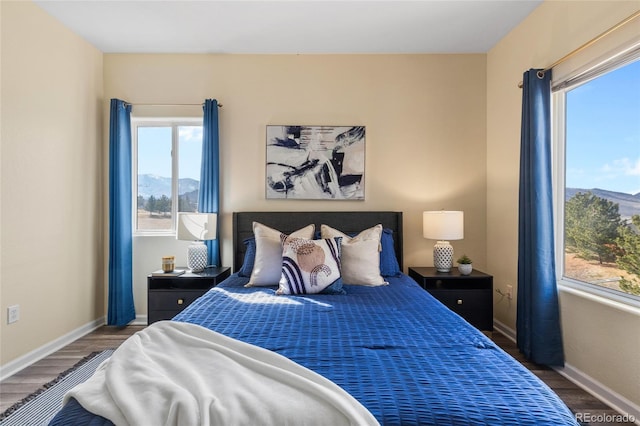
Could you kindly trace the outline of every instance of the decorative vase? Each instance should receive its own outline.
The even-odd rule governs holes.
[[[459,264],[458,267],[459,272],[463,275],[470,275],[473,269],[472,264]]]
[[[433,256],[434,258],[434,266],[438,272],[449,272],[453,265],[453,255],[454,253],[453,248],[448,241],[438,241],[434,246]]]
[[[194,241],[188,248],[188,268],[194,272],[202,272],[206,268],[208,261],[208,250],[206,245],[201,241]]]

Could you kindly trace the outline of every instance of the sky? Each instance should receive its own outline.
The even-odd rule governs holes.
[[[632,194],[640,193],[640,59],[632,63],[588,82],[567,92],[566,117],[566,187],[586,189],[597,188]]]
[[[138,127],[138,174],[151,174],[166,177],[171,177],[171,127]],[[200,169],[202,145],[202,126],[180,126],[178,139],[179,147],[179,177],[200,180]]]

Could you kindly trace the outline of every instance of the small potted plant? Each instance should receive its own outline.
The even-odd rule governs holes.
[[[464,254],[457,260],[459,273],[463,275],[470,275],[473,269],[472,264],[472,260],[465,254]]]

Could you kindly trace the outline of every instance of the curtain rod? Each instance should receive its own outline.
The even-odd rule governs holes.
[[[138,103],[124,102],[127,104],[133,106],[157,106],[162,107],[183,106],[204,106],[204,103],[192,104],[188,103],[174,104],[164,104],[142,103]],[[219,103],[218,102],[218,107],[222,107],[223,105]]]
[[[542,74],[543,73],[551,69],[570,58],[584,50],[608,35],[613,32],[617,30],[631,21],[640,16],[640,9],[633,14],[626,18],[592,39],[580,46],[556,61],[542,70]],[[519,82],[517,87],[522,88],[523,86],[523,82]]]

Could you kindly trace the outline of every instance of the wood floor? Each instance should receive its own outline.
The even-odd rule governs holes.
[[[516,344],[498,332],[493,332],[491,337],[494,342],[510,355],[517,360],[554,390],[565,403],[577,416],[577,420],[581,421],[585,419],[611,418],[607,416],[619,416],[619,413],[568,380],[552,369],[548,367],[532,363],[526,360],[517,348]],[[587,423],[585,420],[584,424],[602,426],[631,424],[635,423],[607,422],[593,422]]]
[[[94,352],[117,347],[129,336],[144,328],[143,326],[131,326],[120,328],[103,326],[52,354],[24,369],[12,376],[0,382],[0,412],[3,412],[14,404],[37,390],[45,384],[53,380],[62,372],[70,368],[86,356]]]
[[[10,377],[0,383],[0,412],[4,411],[15,403],[32,393],[86,356],[93,352],[116,347],[129,336],[142,329],[144,326],[130,326],[123,328],[119,328],[103,326],[95,331]],[[575,414],[585,416],[616,415],[619,414],[548,367],[533,364],[525,360],[518,351],[514,343],[499,333],[494,332],[491,337],[497,344],[540,378],[552,388]],[[593,423],[589,425],[619,425],[624,423]]]

